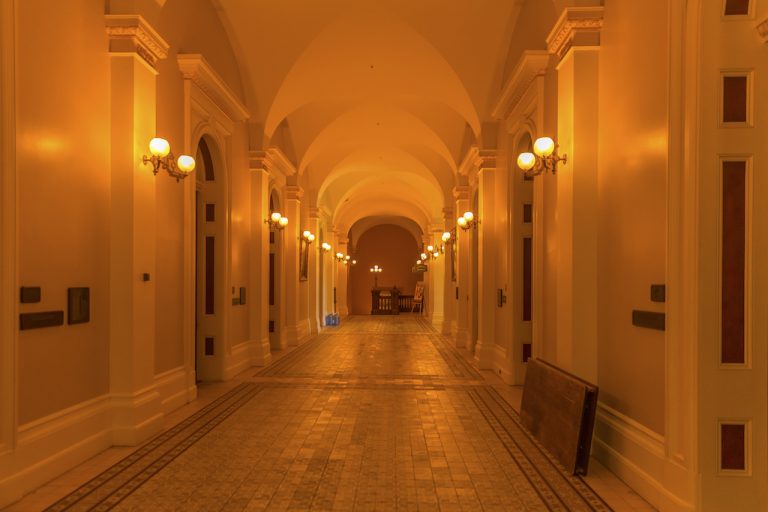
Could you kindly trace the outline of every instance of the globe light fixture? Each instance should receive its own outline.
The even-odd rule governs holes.
[[[151,156],[142,155],[142,164],[151,164],[153,174],[156,175],[162,167],[170,176],[176,178],[177,182],[184,178],[195,169],[195,162],[194,158],[188,155],[182,155],[176,160],[170,149],[170,145],[167,140],[157,137],[150,140],[149,147]]]
[[[536,176],[546,171],[556,174],[557,163],[561,161],[566,164],[568,155],[559,156],[557,153],[557,144],[549,137],[540,137],[533,143],[533,153],[529,152],[524,152],[519,154],[517,160],[518,167],[529,177]]]
[[[476,226],[480,222],[475,219],[473,212],[467,210],[462,216],[457,219],[457,223],[458,227],[465,231]]]
[[[268,224],[271,230],[283,230],[288,223],[288,218],[283,216],[278,212],[272,212],[269,218],[263,221]]]

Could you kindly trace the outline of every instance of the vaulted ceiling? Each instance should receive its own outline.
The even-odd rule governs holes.
[[[244,72],[245,89],[254,124],[262,131],[265,145],[276,144],[295,162],[307,201],[328,211],[337,230],[347,233],[354,226],[371,226],[398,218],[408,219],[422,229],[442,221],[442,208],[450,202],[458,165],[469,147],[477,142],[495,104],[516,47],[543,48],[545,34],[530,21],[520,22],[522,13],[545,21],[538,24],[551,27],[559,2],[539,0],[215,0]]]

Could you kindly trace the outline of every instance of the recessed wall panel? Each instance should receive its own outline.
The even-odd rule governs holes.
[[[723,161],[722,166],[722,245],[721,334],[721,363],[742,364],[746,363],[745,338],[745,287],[746,205],[746,161]]]

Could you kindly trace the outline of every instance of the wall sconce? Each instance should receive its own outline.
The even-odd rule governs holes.
[[[269,224],[270,229],[275,230],[275,229],[280,230],[284,229],[288,223],[288,218],[283,216],[278,212],[272,212],[270,218],[264,220],[264,222]]]
[[[300,280],[307,280],[308,270],[308,265],[309,247],[315,239],[315,235],[308,230],[304,230],[300,239],[300,276],[299,274]]]
[[[517,159],[518,166],[524,171],[525,175],[531,177],[536,176],[546,171],[550,171],[555,175],[557,163],[561,161],[566,164],[568,155],[559,156],[557,153],[557,146],[551,138],[547,137],[540,137],[534,142],[533,153],[527,152],[520,153]]]
[[[195,169],[195,161],[193,157],[186,155],[181,155],[176,161],[170,150],[170,146],[167,140],[160,138],[154,138],[150,141],[149,146],[151,157],[143,155],[142,160],[144,164],[150,163],[153,168],[153,174],[156,176],[160,168],[165,169],[170,176],[176,178],[177,182],[184,178]]]
[[[437,259],[441,253],[439,249],[432,245],[428,245],[425,252],[421,253],[421,260],[424,261]]]
[[[463,213],[463,215],[457,219],[457,225],[463,230],[467,230],[474,227],[479,224],[479,220],[475,219],[473,212],[468,211]]]
[[[320,247],[320,249],[321,251],[326,253],[331,251],[331,246],[329,243],[325,242],[323,242]]]
[[[338,262],[340,262],[344,261],[344,254],[340,252],[337,252],[335,255],[336,258]]]
[[[453,233],[447,231],[442,234],[442,240],[444,244],[448,244],[453,243]],[[444,246],[443,249],[444,251]]]

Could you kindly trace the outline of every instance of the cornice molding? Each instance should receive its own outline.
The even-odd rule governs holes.
[[[308,219],[312,219],[317,220],[320,218],[321,214],[321,209],[317,207],[308,207],[307,210],[307,215]]]
[[[253,171],[263,171],[272,176],[279,176],[283,178],[296,174],[296,168],[293,164],[279,148],[275,147],[271,147],[264,151],[249,151],[249,169]]]
[[[459,165],[458,170],[458,174],[464,176],[468,176],[474,168],[474,160],[478,157],[479,153],[479,148],[476,146],[471,146],[463,158]]]
[[[502,91],[498,101],[492,112],[493,118],[498,120],[505,119],[514,108],[537,77],[545,75],[549,64],[551,54],[545,50],[529,50],[524,52],[518,63],[506,83]]]
[[[156,60],[167,58],[169,45],[151,26],[141,15],[118,15],[106,14],[105,23],[109,41],[109,54],[114,55],[123,55],[134,54],[139,56],[154,69],[156,69]]]
[[[199,54],[178,54],[177,61],[181,72],[185,80],[190,80],[196,85],[207,95],[234,121],[242,121],[248,119],[250,115],[247,109],[216,71],[211,67],[203,56]]]
[[[603,23],[603,7],[570,7],[565,9],[546,39],[548,51],[557,56],[560,61],[566,54],[570,48],[577,46],[600,46],[600,33]]]
[[[466,185],[460,185],[454,187],[452,191],[454,199],[458,201],[459,200],[469,200],[470,192],[471,187]]]
[[[494,149],[480,149],[476,146],[472,146],[467,152],[460,164],[458,170],[458,174],[465,176],[471,176],[474,172],[489,169],[496,169],[496,163],[497,151]]]
[[[763,43],[768,43],[768,18],[766,18],[755,27]]]
[[[285,188],[285,196],[286,200],[298,200],[296,201],[303,199],[304,191],[302,187],[297,185],[287,185]]]

